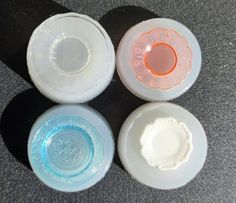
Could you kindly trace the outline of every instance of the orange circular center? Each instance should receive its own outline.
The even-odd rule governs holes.
[[[159,42],[154,44],[146,50],[144,60],[144,64],[146,68],[150,70],[153,74],[160,75],[164,75],[168,74],[173,71],[176,66],[177,61],[177,57],[174,49],[169,45],[165,43],[159,43]]]

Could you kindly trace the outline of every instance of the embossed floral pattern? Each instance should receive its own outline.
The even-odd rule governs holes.
[[[192,56],[192,52],[190,48],[186,39],[181,36],[174,30],[166,29],[156,28],[139,36],[136,41],[134,41],[132,49],[132,67],[137,79],[146,85],[152,88],[156,88],[166,90],[170,89],[182,83],[186,78],[192,67],[192,61],[191,63]],[[177,60],[176,59],[176,64],[172,71],[167,74],[163,75],[154,74],[145,64],[145,55],[148,50],[152,45],[158,43],[163,43],[171,47],[175,51]]]

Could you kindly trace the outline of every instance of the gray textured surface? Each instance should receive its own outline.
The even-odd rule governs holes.
[[[114,163],[105,178],[92,188],[80,193],[67,194],[51,190],[42,184],[33,174],[30,170],[16,160],[8,151],[0,136],[0,192],[1,202],[222,202],[236,202],[236,196],[236,86],[236,1],[233,0],[229,1],[218,0],[202,1],[198,0],[194,1],[167,1],[119,0],[115,1],[57,0],[57,2],[75,11],[89,15],[97,20],[111,9],[119,6],[130,5],[141,6],[154,12],[163,17],[171,18],[181,22],[190,28],[195,34],[199,41],[202,50],[203,60],[202,69],[199,78],[192,88],[185,94],[174,101],[191,111],[201,122],[206,132],[209,144],[208,157],[203,169],[200,173],[194,180],[184,187],[176,190],[166,191],[155,190],[144,186],[131,179],[128,174]],[[3,64],[0,62],[0,115],[11,99],[17,94],[31,87]]]

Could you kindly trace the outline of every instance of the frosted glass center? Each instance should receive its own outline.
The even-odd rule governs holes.
[[[57,66],[64,71],[69,73],[78,72],[84,69],[88,65],[89,59],[89,52],[88,48],[85,44],[85,43],[78,39],[74,38],[65,38],[58,43],[53,50],[53,57],[52,57]]]

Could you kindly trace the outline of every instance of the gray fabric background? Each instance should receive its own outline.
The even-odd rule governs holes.
[[[191,29],[199,41],[202,51],[203,61],[201,73],[197,81],[189,91],[173,102],[181,105],[193,113],[201,122],[205,130],[209,144],[208,155],[207,160],[202,170],[195,179],[185,186],[179,189],[168,191],[155,190],[142,185],[134,180],[122,169],[114,163],[112,165],[105,178],[93,187],[85,191],[81,192],[68,194],[55,191],[43,185],[29,169],[15,159],[8,151],[0,136],[0,202],[223,202],[236,202],[236,81],[236,1],[211,0],[205,1],[198,0],[192,1],[185,0],[181,1],[139,0],[102,0],[98,1],[76,0],[55,0],[60,4],[74,11],[86,14],[98,20],[108,11],[118,6],[131,5],[141,6],[152,11],[160,16],[174,19],[184,24]],[[31,86],[2,63],[0,63],[0,116],[8,103],[14,96],[30,87]]]

